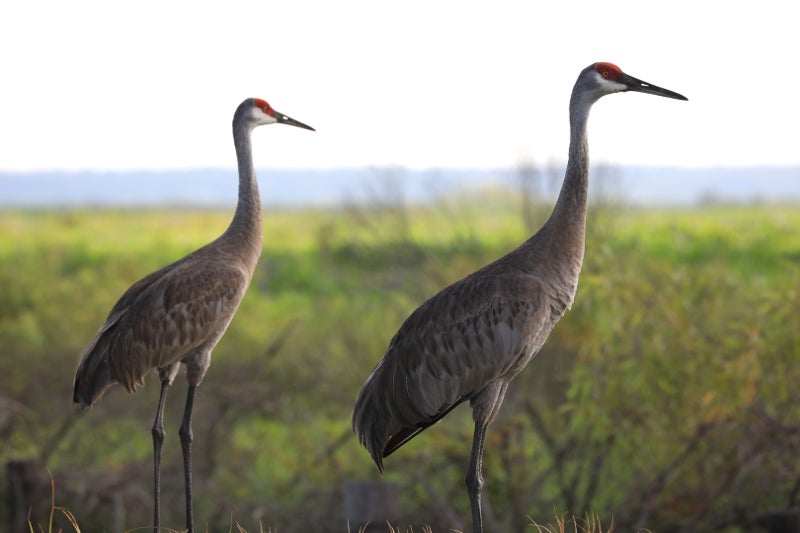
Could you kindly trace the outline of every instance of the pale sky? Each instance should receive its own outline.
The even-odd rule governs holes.
[[[524,158],[540,162],[564,160],[568,142],[567,108],[569,93],[580,70],[594,61],[612,61],[631,75],[688,96],[688,103],[636,93],[607,96],[594,107],[589,125],[593,162],[689,166],[800,165],[800,148],[797,141],[799,70],[796,2],[734,2],[687,0],[550,2],[495,0],[314,1],[192,2],[145,1],[141,2],[77,1],[3,2],[0,12],[0,171],[167,169],[235,166],[230,124],[233,112],[244,97],[264,97],[279,111],[318,129],[316,133],[280,125],[261,127],[254,132],[254,155],[257,168],[303,167],[312,168],[395,165],[419,168],[511,167]]]

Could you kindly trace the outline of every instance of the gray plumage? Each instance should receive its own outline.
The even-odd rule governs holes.
[[[409,316],[392,339],[384,356],[367,379],[356,400],[352,420],[353,429],[372,457],[379,470],[383,471],[383,459],[423,430],[436,422],[462,402],[469,401],[475,424],[475,432],[466,480],[472,511],[474,531],[482,531],[481,495],[483,484],[481,468],[486,429],[498,412],[509,384],[540,349],[557,322],[574,300],[584,253],[588,176],[588,151],[586,126],[591,106],[603,95],[630,90],[685,100],[681,95],[637,80],[610,63],[595,63],[581,72],[573,89],[569,107],[571,135],[566,175],[552,214],[540,230],[515,250],[446,288],[425,302]]]
[[[231,224],[219,238],[177,261],[154,272],[132,285],[113,307],[106,320],[84,351],[75,376],[73,399],[82,408],[92,406],[112,384],[119,383],[131,394],[142,385],[148,372],[155,368],[163,385],[153,431],[155,460],[155,495],[154,526],[159,527],[159,462],[164,435],[162,419],[166,391],[175,378],[182,363],[186,368],[188,386],[187,401],[180,433],[184,456],[187,493],[187,529],[192,532],[190,451],[191,435],[191,413],[194,390],[202,381],[210,363],[212,350],[224,334],[248,288],[262,249],[262,227],[261,203],[252,156],[251,133],[256,126],[278,122],[305,128],[311,128],[275,111],[262,99],[246,99],[236,110],[233,120],[233,133],[239,172],[239,191],[237,207]]]
[[[182,362],[187,367],[187,381],[195,386],[200,384],[210,363],[211,351],[223,335],[247,289],[260,253],[261,233],[261,214],[251,213],[249,227],[233,227],[219,239],[172,264],[152,273],[129,288],[116,304],[93,340],[85,350],[75,378],[74,399],[82,408],[93,405],[111,384],[120,383],[132,394],[141,386],[150,370],[157,369],[161,380],[172,383]],[[232,236],[237,230],[244,236],[237,247]]]

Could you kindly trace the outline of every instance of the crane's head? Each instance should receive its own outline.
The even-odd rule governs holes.
[[[634,91],[687,101],[687,98],[675,92],[650,84],[626,74],[617,66],[608,62],[598,62],[586,68],[579,78],[584,80],[586,84],[585,90],[594,92],[597,98],[609,94],[628,91]]]
[[[248,120],[252,123],[252,127],[268,124],[279,123],[286,124],[310,130],[315,131],[312,127],[291,118],[273,109],[268,102],[262,99],[255,98],[246,100],[241,106],[247,114]]]

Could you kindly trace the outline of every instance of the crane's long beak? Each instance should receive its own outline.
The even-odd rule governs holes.
[[[681,94],[653,85],[633,77],[623,73],[623,77],[620,81],[627,86],[627,90],[645,93],[682,100],[689,100]]]
[[[277,120],[277,122],[294,126],[306,129],[313,131],[317,131],[315,129],[307,125],[289,117],[279,112],[275,111],[274,116]]]

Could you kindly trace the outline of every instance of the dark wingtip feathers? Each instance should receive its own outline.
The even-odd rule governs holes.
[[[107,360],[103,359],[92,364],[82,364],[76,373],[73,392],[73,403],[78,404],[81,410],[91,407],[95,403],[101,398],[105,391],[113,382]]]
[[[371,393],[371,382],[368,381],[360,393],[356,401],[352,416],[351,425],[353,431],[356,435],[359,442],[369,453],[380,473],[383,474],[383,460],[386,440],[385,433],[385,421],[378,414],[369,400]]]

